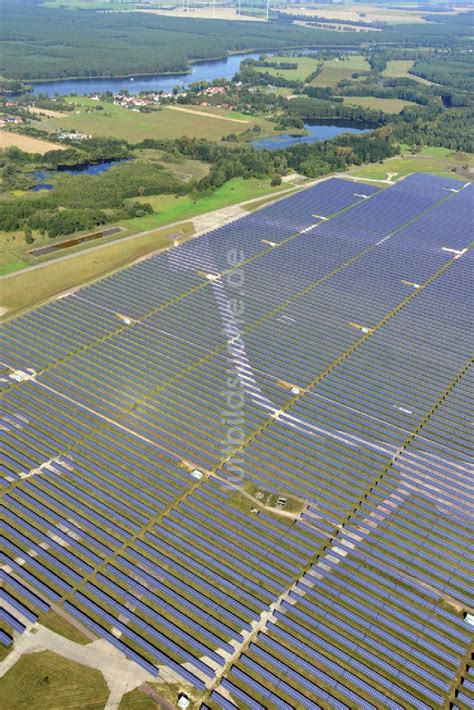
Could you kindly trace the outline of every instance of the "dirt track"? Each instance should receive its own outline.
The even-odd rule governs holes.
[[[214,113],[195,110],[182,107],[174,106],[171,105],[166,107],[171,110],[192,114],[200,116],[204,116],[225,121],[237,123],[242,124],[246,124],[250,123],[250,121],[243,119],[230,118],[225,116],[222,116]]]

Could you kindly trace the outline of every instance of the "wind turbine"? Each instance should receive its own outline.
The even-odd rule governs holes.
[[[269,19],[269,8],[270,0],[267,0],[266,5],[266,20],[268,23]]]

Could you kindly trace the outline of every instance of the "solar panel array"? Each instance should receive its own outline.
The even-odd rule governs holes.
[[[54,604],[152,673],[193,691],[206,708],[437,708],[451,700],[464,710],[474,693],[465,661],[473,628],[464,617],[473,607],[469,438],[464,426],[468,417],[471,340],[469,290],[473,262],[468,248],[473,188],[451,179],[414,175],[385,190],[333,178],[206,235],[144,261],[6,323],[2,329],[2,457],[3,506],[1,643],[8,645]],[[229,446],[229,390],[238,390],[240,440]],[[236,315],[235,300],[246,306],[241,318]]]

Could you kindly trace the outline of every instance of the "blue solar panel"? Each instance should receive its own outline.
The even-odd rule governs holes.
[[[208,700],[211,707],[352,707],[429,708],[442,705],[470,640],[466,623],[439,601],[450,597],[472,605],[470,582],[467,434],[469,387],[465,364],[473,346],[468,328],[471,254],[465,252],[473,188],[451,179],[413,175],[384,190],[333,178],[126,269],[7,323],[3,328],[5,355],[0,374],[3,395],[1,472],[5,492],[4,569],[4,644],[55,603],[153,674],[164,664],[199,691],[210,688],[220,667],[272,607],[273,616],[217,683]],[[224,441],[230,425],[224,414],[229,377],[242,393],[243,444],[234,456]],[[234,290],[226,276],[245,273],[245,319],[241,324],[233,313]],[[13,371],[17,367],[35,378],[17,383]],[[238,254],[230,268],[229,249]]]

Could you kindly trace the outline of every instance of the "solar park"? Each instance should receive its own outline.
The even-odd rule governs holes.
[[[470,296],[473,260],[470,242],[474,186],[446,178],[414,174],[385,189],[333,177],[222,227],[131,266],[6,322],[2,328],[2,591],[1,643],[8,646],[50,608],[56,607],[114,646],[156,678],[185,690],[203,710],[322,708],[403,709],[472,708],[474,703],[472,564],[472,495],[468,432],[472,329]],[[229,371],[243,396],[240,414],[244,436],[233,448],[223,447],[228,427],[225,396]],[[246,305],[241,324],[231,303],[238,296]],[[231,287],[233,273],[245,276],[242,289]],[[286,500],[288,508],[261,500]],[[245,472],[242,481],[234,478],[237,466]]]

